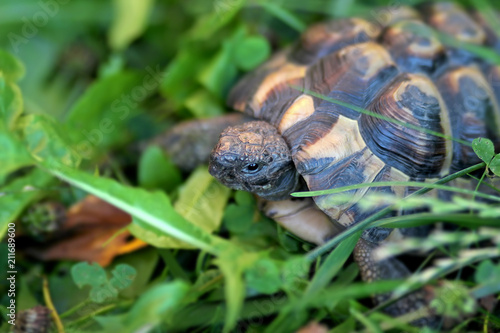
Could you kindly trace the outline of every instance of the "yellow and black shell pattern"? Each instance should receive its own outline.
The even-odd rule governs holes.
[[[387,9],[383,18],[373,21],[357,18],[341,19],[313,26],[303,33],[295,45],[277,54],[255,71],[248,74],[234,87],[229,97],[229,106],[257,118],[265,120],[278,128],[290,147],[296,167],[305,180],[310,190],[322,190],[362,183],[435,179],[480,162],[470,146],[460,143],[479,137],[489,137],[500,149],[500,66],[491,64],[457,45],[482,45],[500,53],[500,44],[498,37],[479,13],[470,14],[455,4],[437,3],[416,9],[401,7]],[[347,227],[362,220],[370,214],[359,209],[357,202],[368,193],[386,192],[404,196],[413,189],[398,187],[373,187],[352,191],[350,202],[340,205],[332,204],[332,194],[315,197],[317,205],[333,219]],[[327,99],[335,99],[394,120],[390,121],[340,105]],[[440,36],[446,36],[455,43],[445,43]]]

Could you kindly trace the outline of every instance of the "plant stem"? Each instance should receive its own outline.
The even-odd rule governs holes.
[[[47,278],[45,276],[41,279],[43,279],[43,295],[46,306],[51,310],[51,315],[53,319],[56,326],[57,330],[58,333],[65,333],[64,327],[51,299],[48,282]]]
[[[127,306],[131,305],[134,301],[135,300],[128,300],[118,303],[110,304],[88,314],[69,323],[70,326],[76,325],[89,319],[97,315],[111,310],[117,307],[123,306]]]
[[[88,299],[82,302],[81,302],[72,308],[61,314],[60,313],[60,318],[65,318],[70,316],[82,308],[92,302]]]

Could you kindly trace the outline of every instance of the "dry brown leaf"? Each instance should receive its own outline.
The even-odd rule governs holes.
[[[43,249],[33,248],[28,249],[27,253],[42,260],[59,260],[63,259],[72,260],[96,262],[102,266],[108,266],[116,256],[135,251],[148,245],[148,244],[138,239],[133,238],[128,230],[124,229],[131,221],[130,215],[102,200],[90,195],[71,207],[67,212],[61,230],[66,235],[47,248]]]

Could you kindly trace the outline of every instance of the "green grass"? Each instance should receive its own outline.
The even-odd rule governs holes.
[[[292,332],[316,320],[333,332],[421,332],[407,323],[426,315],[415,312],[397,319],[384,315],[383,304],[372,308],[370,295],[393,291],[396,299],[424,285],[435,285],[436,298],[432,308],[458,320],[451,332],[479,332],[500,330],[500,310],[497,305],[490,311],[480,306],[478,300],[497,301],[500,290],[500,250],[498,190],[487,194],[453,187],[453,178],[464,176],[483,181],[500,174],[500,158],[486,140],[471,144],[484,162],[435,182],[364,184],[335,190],[341,192],[368,186],[422,186],[416,195],[443,188],[468,196],[446,202],[415,195],[405,199],[378,196],[363,203],[366,209],[389,206],[318,247],[296,238],[259,213],[254,197],[243,192],[233,193],[216,182],[203,166],[185,175],[156,147],[140,150],[144,143],[184,120],[217,116],[229,112],[224,100],[237,79],[267,59],[272,52],[292,43],[307,26],[322,19],[359,15],[376,20],[381,6],[395,3],[388,1],[337,0],[293,1],[227,0],[67,1],[4,0],[0,10],[0,78],[0,234],[4,240],[0,247],[0,255],[7,268],[9,223],[16,223],[16,304],[18,312],[48,302],[42,295],[48,291],[66,332],[133,332],[148,326],[151,332],[178,331],[210,332],[229,331],[270,332]],[[120,256],[105,268],[68,259],[48,262],[35,259],[25,250],[33,243],[49,246],[63,237],[50,229],[55,225],[40,212],[47,203],[59,203],[68,209],[90,193],[134,216],[129,232],[151,245],[147,248]],[[444,221],[458,228],[441,230],[424,240],[406,239],[381,248],[380,255],[411,253],[425,248],[411,279],[363,283],[350,256],[363,230],[375,227],[395,228],[426,225]],[[500,9],[500,3],[484,1],[456,1],[485,13],[487,20],[499,30],[493,12]],[[498,62],[498,54],[487,47],[459,45],[491,62]],[[9,296],[4,292],[0,298],[1,331],[8,331]],[[386,217],[392,209],[427,209],[413,215]],[[445,44],[456,45],[457,41],[437,34]],[[471,172],[487,167],[480,180]],[[364,114],[370,111],[346,105]],[[42,285],[44,275],[48,281],[48,289]],[[10,288],[3,278],[1,288]],[[490,203],[473,200],[485,197]]]

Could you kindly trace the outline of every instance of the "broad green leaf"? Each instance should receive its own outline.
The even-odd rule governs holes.
[[[280,270],[276,262],[269,258],[264,257],[258,260],[249,268],[245,272],[245,279],[249,287],[253,288],[262,293],[269,294],[277,292],[282,285],[282,281],[280,275]]]
[[[162,72],[157,68],[148,67],[142,75],[130,72],[120,72],[100,79],[94,82],[77,101],[70,110],[66,118],[66,124],[72,129],[69,133],[78,150],[87,158],[93,157],[98,150],[123,142],[127,138],[124,134],[124,125],[136,112],[140,103],[157,89],[162,79]]]
[[[250,228],[254,221],[255,209],[255,201],[253,197],[250,193],[242,191],[235,191],[235,197],[236,204],[229,204],[226,208],[224,214],[224,223],[227,229],[234,233],[245,233]]]
[[[188,97],[185,101],[185,105],[196,118],[204,118],[212,116],[217,116],[223,114],[224,110],[221,104],[212,94],[205,90],[201,89],[195,92]]]
[[[500,177],[500,154],[496,154],[498,155],[495,155],[489,164],[489,168],[496,176]]]
[[[237,75],[237,68],[234,59],[234,54],[236,46],[245,35],[246,33],[244,26],[236,29],[232,36],[223,42],[222,47],[218,52],[211,60],[209,64],[202,70],[198,76],[198,81],[209,91],[220,98],[222,98],[225,92],[229,89]]]
[[[213,36],[218,30],[227,25],[240,10],[246,2],[245,0],[215,0],[213,3],[213,11],[200,17],[188,32],[187,37],[194,40],[213,38]]]
[[[8,224],[14,221],[25,208],[32,203],[46,196],[50,193],[50,187],[57,182],[51,175],[39,169],[35,169],[24,176],[17,178],[4,187],[0,188],[0,238],[3,238],[8,227]]]
[[[137,332],[142,326],[155,326],[162,322],[173,320],[172,316],[174,312],[180,310],[183,306],[184,301],[190,289],[189,284],[181,280],[176,280],[171,282],[155,286],[142,295],[133,306],[124,319],[125,326],[128,332]]]
[[[208,62],[198,49],[192,48],[181,49],[181,50],[169,64],[166,70],[166,74],[163,78],[161,85],[161,93],[171,101],[176,108],[184,104],[186,99],[199,88],[199,84],[195,80],[197,74],[203,66]]]
[[[265,60],[269,57],[271,51],[269,43],[264,37],[258,36],[249,36],[244,39],[236,46],[235,53],[235,60],[238,67],[245,71],[248,71],[254,68]]]
[[[183,181],[179,170],[158,146],[149,146],[139,159],[138,172],[138,181],[141,186],[148,189],[162,189],[168,192],[173,190]]]
[[[57,123],[46,115],[36,114],[25,116],[22,120],[23,131],[25,144],[33,157],[37,160],[49,160],[58,164],[62,164],[73,167],[78,166],[82,158],[82,152],[74,149],[71,145],[71,141],[67,137],[64,125]]]
[[[297,290],[299,285],[304,285],[305,281],[307,281],[307,276],[309,272],[310,265],[310,261],[306,260],[306,258],[302,256],[295,256],[287,260],[286,260],[282,268],[282,275],[284,283],[284,288],[288,288],[288,291]]]
[[[255,213],[255,209],[253,205],[244,205],[230,204],[225,208],[224,219],[224,224],[229,231],[236,234],[241,233],[245,233],[251,226],[253,222],[253,218]]]
[[[2,75],[7,81],[16,82],[24,76],[25,72],[25,68],[23,64],[15,57],[11,54],[5,51],[0,49],[0,76]]]
[[[194,225],[198,226],[208,232],[212,232],[220,226],[224,210],[230,191],[228,188],[222,185],[214,178],[209,174],[206,166],[201,166],[193,172],[180,191],[178,200],[175,202],[174,207],[177,212]]]
[[[86,285],[97,287],[107,283],[107,278],[105,270],[100,266],[96,263],[90,264],[86,262],[81,262],[74,265],[71,269],[71,274],[74,281],[77,286],[81,288]]]
[[[164,193],[155,191],[151,192],[138,188],[135,188],[123,185],[114,180],[96,176],[77,170],[71,169],[63,165],[57,166],[44,164],[51,173],[81,189],[95,195],[111,204],[164,233],[188,244],[215,254],[219,253],[234,246],[218,237],[212,235],[201,228],[189,222],[174,210],[168,198]]]
[[[0,72],[0,114],[1,122],[5,124],[10,130],[14,129],[16,120],[21,114],[23,110],[23,101],[21,92],[19,88],[16,84],[6,81],[6,79]]]
[[[494,155],[494,146],[492,141],[488,139],[484,138],[475,138],[472,143],[472,147],[477,156],[487,164],[489,164]]]
[[[149,14],[151,11],[155,0],[143,0],[139,1],[133,0],[113,0],[114,10],[115,11],[111,28],[110,29],[108,38],[111,48],[116,51],[121,51],[127,47],[131,42],[142,34],[146,27]]]
[[[253,194],[250,193],[245,191],[236,191],[235,194],[234,198],[237,204],[241,206],[245,205],[250,206],[254,206],[255,204],[255,200]]]
[[[0,122],[0,162],[0,184],[2,184],[6,176],[10,173],[18,169],[18,168],[31,165],[34,161],[20,139],[13,133],[9,131],[4,123]]]
[[[200,83],[212,93],[221,98],[222,98],[224,92],[230,88],[230,85],[236,77],[237,73],[236,65],[231,60],[231,50],[228,44],[226,43],[221,51],[215,56],[204,70],[200,73],[199,78]]]

